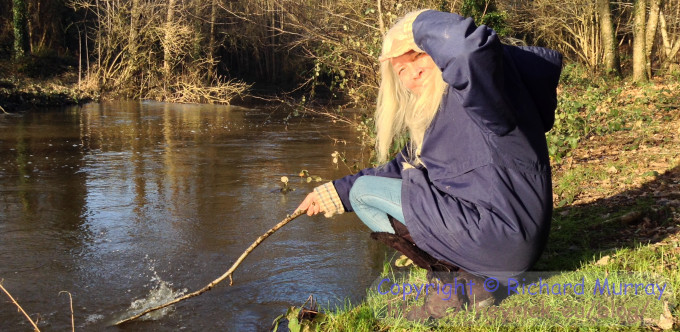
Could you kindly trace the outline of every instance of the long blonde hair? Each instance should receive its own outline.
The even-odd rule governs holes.
[[[408,133],[410,137],[409,154],[409,161],[415,166],[421,164],[419,153],[422,147],[425,132],[431,123],[437,112],[447,87],[440,70],[436,70],[430,78],[434,81],[427,85],[419,96],[415,95],[404,86],[395,72],[390,61],[381,61],[380,69],[381,75],[381,82],[378,95],[375,117],[376,131],[376,151],[379,162],[386,162],[390,157],[390,149],[394,139]],[[392,44],[391,39],[395,34],[387,32],[383,46]],[[389,30],[402,29],[399,21]]]

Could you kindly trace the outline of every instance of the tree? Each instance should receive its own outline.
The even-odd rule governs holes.
[[[513,30],[521,32],[531,39],[529,43],[537,45],[544,45],[562,52],[568,58],[577,60],[591,68],[597,68],[603,57],[603,49],[600,38],[600,31],[599,16],[592,0],[555,1],[551,0],[520,0],[511,11],[514,17],[508,21],[512,26]]]
[[[503,36],[508,34],[508,30],[505,21],[505,15],[497,9],[496,2],[495,0],[463,0],[461,8],[461,14],[464,16],[472,17],[477,25],[481,25],[483,24],[488,26],[495,30],[499,35]]]
[[[649,12],[649,17],[647,21],[645,39],[646,50],[645,54],[646,64],[646,69],[648,77],[652,76],[651,64],[652,60],[652,53],[656,35],[658,24],[659,26],[660,7],[662,3],[662,0],[649,0],[650,7]]]
[[[210,12],[209,31],[208,54],[208,60],[210,64],[211,68],[208,75],[211,80],[213,75],[215,71],[215,67],[216,59],[215,61],[216,46],[216,42],[215,33],[216,35],[215,26],[215,22],[217,18],[217,0],[211,0]]]
[[[164,49],[163,63],[164,81],[167,82],[170,77],[171,67],[171,46],[173,43],[173,38],[175,37],[173,34],[173,24],[175,12],[175,6],[176,0],[169,0],[167,8],[166,22],[165,24]]]
[[[17,59],[30,54],[30,45],[28,29],[28,17],[26,0],[13,0],[13,19],[14,41],[13,48],[14,58]]]
[[[633,21],[633,80],[637,82],[645,81],[648,79],[646,67],[647,67],[646,54],[646,0],[635,0],[634,4]]]
[[[672,71],[678,70],[679,65],[677,60],[677,56],[680,50],[680,1],[676,0],[668,0],[661,7],[659,21],[661,37],[662,41],[661,48],[664,52],[658,51],[664,60],[662,63],[662,68]]]
[[[140,9],[141,11],[139,0],[132,0],[131,4],[130,17],[130,30],[128,46],[128,51],[130,56],[133,63],[138,60],[138,42],[139,36],[138,29],[139,31]]]
[[[607,73],[611,73],[617,76],[621,76],[620,65],[620,61],[617,46],[617,41],[612,19],[611,9],[609,0],[596,0],[597,11],[600,17],[600,33],[603,46],[604,59],[605,69]]]

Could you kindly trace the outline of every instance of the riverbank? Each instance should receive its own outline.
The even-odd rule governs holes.
[[[0,60],[0,108],[0,112],[15,112],[47,107],[64,106],[84,103],[98,100],[99,96],[97,92],[78,85],[78,75],[74,65],[67,60],[56,57],[32,57],[17,63],[7,60]]]
[[[328,308],[319,325],[321,330],[383,331],[517,330],[546,331],[576,329],[665,330],[679,327],[680,279],[680,153],[680,91],[677,78],[673,77],[640,85],[608,78],[592,77],[579,68],[567,67],[559,91],[559,108],[555,126],[548,136],[553,164],[554,209],[552,228],[547,248],[533,270],[508,297],[489,308],[452,313],[444,319],[422,323],[407,322],[403,317],[405,313],[423,303],[423,299],[414,288],[427,282],[423,270],[394,266],[394,257],[389,257],[383,272],[369,289],[364,302],[348,304],[343,308]],[[628,284],[638,285],[637,293],[630,287],[621,289]]]

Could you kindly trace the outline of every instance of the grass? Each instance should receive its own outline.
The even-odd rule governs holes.
[[[579,67],[566,66],[559,92],[559,106],[555,126],[548,136],[553,167],[554,215],[548,245],[527,282],[541,276],[543,282],[553,286],[583,280],[587,291],[582,295],[573,293],[533,295],[515,294],[486,309],[453,313],[446,318],[424,324],[408,322],[403,317],[403,312],[422,303],[423,298],[408,297],[405,302],[400,295],[379,294],[377,284],[369,288],[364,302],[339,308],[329,308],[323,321],[316,325],[316,330],[349,331],[447,331],[454,330],[477,331],[504,331],[619,330],[623,331],[668,329],[680,326],[680,279],[680,166],[680,90],[676,79],[659,80],[642,85],[596,77]],[[652,283],[667,284],[666,290],[661,300],[646,294],[622,295],[592,294],[597,279],[622,284]],[[424,270],[393,268],[391,262],[387,262],[378,280],[388,277],[392,283],[425,283]]]

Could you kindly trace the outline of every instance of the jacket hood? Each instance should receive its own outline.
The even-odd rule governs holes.
[[[528,92],[535,104],[541,119],[544,132],[548,132],[552,128],[555,118],[555,112],[557,105],[557,93],[556,89],[558,84],[562,67],[562,56],[559,52],[546,48],[531,46],[513,46],[505,45],[505,51],[511,58]]]

